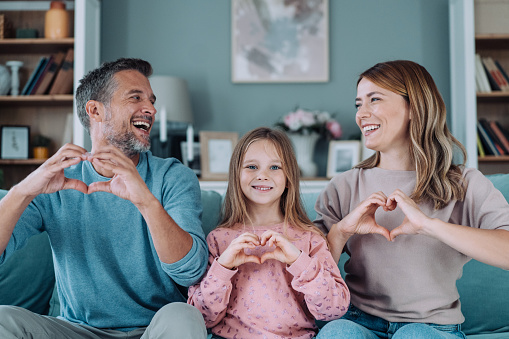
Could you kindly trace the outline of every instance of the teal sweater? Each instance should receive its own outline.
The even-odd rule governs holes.
[[[148,227],[140,212],[131,202],[106,192],[97,192],[89,195],[73,190],[68,190],[37,196],[24,212],[16,226],[7,248],[0,258],[0,264],[15,250],[22,247],[32,235],[47,230],[53,253],[56,279],[61,307],[61,317],[70,321],[97,327],[128,331],[133,328],[147,326],[158,309],[170,302],[185,302],[186,298],[178,291],[177,284],[186,287],[196,283],[204,273],[207,265],[208,251],[200,221],[202,209],[199,184],[195,174],[175,159],[163,159],[152,156],[151,152],[141,153],[137,169],[151,191],[178,225],[193,237],[193,247],[184,258],[177,262],[169,264],[160,261],[155,250]],[[89,162],[83,162],[65,170],[66,177],[83,180],[87,184],[97,181],[105,181],[110,179],[97,174]]]

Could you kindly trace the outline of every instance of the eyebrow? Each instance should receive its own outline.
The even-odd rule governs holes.
[[[129,90],[126,94],[127,96],[133,94],[143,94],[143,91],[138,89],[133,89]],[[150,97],[152,100],[153,98],[153,102],[155,102],[156,98],[156,97],[153,93]]]
[[[371,92],[370,91],[367,95],[367,97],[370,97],[376,94],[385,96],[385,94],[381,92],[375,91]],[[356,101],[360,101],[362,99],[358,97],[354,100]]]

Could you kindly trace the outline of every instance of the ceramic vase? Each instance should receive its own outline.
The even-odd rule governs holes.
[[[319,138],[318,134],[314,133],[307,135],[288,133],[288,135],[293,145],[295,152],[297,160],[298,165],[301,172],[301,177],[316,177],[318,172],[318,167],[313,161],[314,149],[317,142]]]

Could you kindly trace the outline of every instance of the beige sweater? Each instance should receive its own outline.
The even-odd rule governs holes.
[[[344,249],[351,258],[345,265],[346,276],[345,280],[351,292],[351,302],[360,309],[368,313],[393,322],[421,322],[443,324],[458,324],[463,322],[456,282],[462,275],[462,267],[470,258],[439,241],[423,235],[403,235],[390,242],[380,235],[354,235],[348,241]],[[375,168],[371,169],[352,169],[333,178],[321,194],[315,207],[318,214],[315,224],[325,232],[374,192],[381,191],[388,196],[396,189],[401,189],[405,194],[410,195],[415,185],[415,171],[394,171]],[[422,203],[418,205],[426,215],[451,223],[487,229],[503,228],[509,231],[509,206],[504,197],[483,174],[474,169],[465,169],[464,174],[468,186],[464,202],[454,200],[441,210],[434,210],[431,203]],[[380,207],[375,214],[376,222],[390,231],[402,223],[404,215],[399,208],[391,212],[385,212]]]

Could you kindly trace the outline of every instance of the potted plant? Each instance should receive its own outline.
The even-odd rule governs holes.
[[[38,135],[34,137],[33,142],[33,152],[34,158],[39,159],[47,159],[49,156],[49,148],[51,141],[49,138],[41,135]]]

